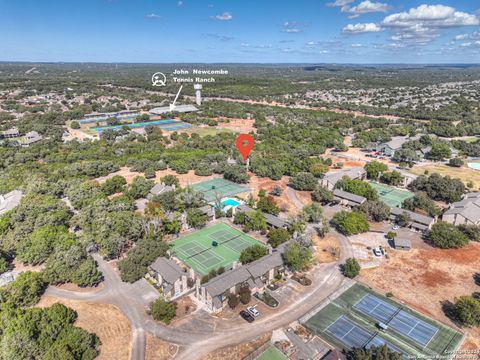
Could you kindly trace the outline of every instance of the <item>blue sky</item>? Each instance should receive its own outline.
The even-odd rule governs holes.
[[[0,61],[152,62],[156,63],[195,62],[269,62],[282,63],[297,62],[322,63],[480,63],[480,0],[398,1],[394,0],[137,0],[0,0]]]

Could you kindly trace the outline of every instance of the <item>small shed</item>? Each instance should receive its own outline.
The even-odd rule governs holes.
[[[395,249],[404,250],[409,250],[412,248],[410,240],[405,238],[394,238],[394,243]]]

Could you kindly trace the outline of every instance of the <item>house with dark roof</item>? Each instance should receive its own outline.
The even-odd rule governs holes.
[[[407,226],[416,230],[421,231],[425,231],[430,230],[432,226],[436,221],[436,219],[425,215],[420,214],[404,209],[396,207],[392,207],[390,210],[390,219],[394,221],[401,215],[406,215],[410,219]]]
[[[447,211],[443,214],[442,219],[444,221],[455,225],[459,225],[463,224],[468,225],[480,225],[480,192],[473,192],[465,195],[461,201],[453,203]]]
[[[146,277],[154,282],[156,286],[162,290],[164,297],[168,300],[176,298],[182,295],[190,289],[188,279],[193,277],[193,273],[189,273],[180,267],[177,263],[170,259],[163,257],[159,257],[154,263],[150,265]]]
[[[227,303],[227,295],[230,293],[237,294],[241,287],[247,286],[252,293],[262,292],[266,286],[271,283],[277,273],[283,269],[283,259],[282,255],[287,244],[283,244],[269,254],[249,264],[244,265],[234,264],[234,267],[224,273],[213,278],[204,284],[197,286],[196,293],[196,297],[205,304],[210,311],[215,312],[220,311]]]
[[[20,137],[21,134],[20,133],[17,127],[14,127],[12,128],[1,132],[2,138],[15,138]]]
[[[366,202],[367,200],[365,197],[361,196],[348,192],[339,189],[335,189],[333,192],[334,196],[334,199],[342,205],[352,207],[359,206]]]
[[[362,180],[366,178],[366,170],[362,167],[353,167],[355,168],[346,169],[338,171],[325,174],[324,179],[319,180],[320,184],[330,190],[334,189],[337,182],[339,181],[345,176],[349,177],[352,180]]]
[[[206,216],[208,221],[212,221],[215,220],[215,209],[213,206],[209,205],[204,205],[206,206],[201,207],[198,209],[202,214]]]
[[[262,214],[264,215],[267,225],[272,228],[286,228],[290,225],[288,221],[280,218],[280,217],[271,214],[265,213]],[[236,211],[247,214],[252,211],[257,211],[244,204],[243,204],[236,206],[235,213]]]

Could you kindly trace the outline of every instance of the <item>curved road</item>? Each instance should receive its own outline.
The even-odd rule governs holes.
[[[231,320],[227,321],[209,316],[203,323],[201,319],[192,320],[192,326],[174,328],[166,326],[152,320],[146,312],[152,297],[144,295],[152,290],[144,279],[132,284],[122,282],[118,275],[110,265],[98,255],[93,255],[104,277],[104,289],[94,293],[85,293],[63,290],[53,287],[47,289],[46,294],[61,298],[107,303],[116,306],[128,319],[132,327],[132,338],[131,359],[138,360],[145,360],[146,336],[147,332],[161,339],[181,346],[181,350],[177,354],[176,359],[183,360],[197,359],[216,349],[247,342],[269,331],[288,325],[313,309],[322,301],[343,285],[346,280],[340,272],[338,265],[353,254],[351,246],[347,238],[332,229],[332,233],[338,240],[341,248],[339,261],[335,263],[318,265],[312,273],[314,285],[308,288],[305,293],[292,296],[289,302],[270,315],[266,315],[255,321],[255,326],[240,320]],[[298,199],[293,189],[288,189],[288,194],[295,206],[302,208],[302,204]],[[325,213],[329,216],[330,211]]]

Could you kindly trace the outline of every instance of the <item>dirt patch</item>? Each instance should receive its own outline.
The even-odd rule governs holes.
[[[61,303],[73,309],[79,314],[75,325],[97,335],[101,339],[100,354],[96,359],[101,360],[114,360],[129,359],[131,342],[131,328],[129,323],[125,316],[113,305],[84,301],[61,299],[50,296],[43,296],[41,300],[37,305],[39,307],[47,307],[57,303]]]
[[[99,184],[103,184],[107,180],[117,175],[121,176],[125,178],[128,184],[132,183],[134,178],[138,176],[144,176],[143,173],[130,171],[128,167],[122,167],[120,170],[110,174],[106,176],[100,177],[95,179]]]
[[[337,260],[340,253],[340,246],[338,240],[333,235],[329,233],[323,239],[315,233],[312,237],[312,241],[316,247],[316,251],[315,256],[316,260],[321,263],[326,263],[333,262]]]
[[[176,315],[171,324],[171,326],[179,326],[190,318],[189,315],[193,313],[197,308],[197,306],[189,296],[185,296],[175,301],[176,309]]]
[[[147,335],[146,340],[146,360],[167,360],[172,359],[178,350],[178,346],[163,341],[151,335]]]
[[[65,283],[67,284],[62,284],[54,287],[64,290],[77,292],[86,293],[94,293],[100,291],[104,287],[103,283],[101,283],[94,287],[81,287],[75,284],[71,283]]]
[[[280,207],[281,211],[287,215],[292,215],[298,213],[298,209],[294,205],[289,197],[288,198],[287,189],[289,181],[289,177],[284,176],[279,180],[273,180],[269,178],[263,177],[258,177],[253,173],[249,173],[250,181],[249,186],[252,190],[252,194],[256,197],[258,197],[258,193],[260,189],[264,189],[268,195],[275,186],[279,186],[283,191],[281,196],[274,196],[276,204]]]
[[[252,119],[227,118],[214,118],[214,120],[218,121],[218,127],[227,129],[231,130],[235,132],[244,133],[256,132],[256,130],[253,126],[256,120]]]
[[[179,181],[181,187],[186,187],[192,185],[196,183],[216,178],[223,177],[218,174],[213,174],[209,176],[199,176],[194,174],[194,170],[190,170],[187,174],[177,174],[174,170],[170,169],[165,169],[167,170],[157,171],[156,174],[155,182],[160,183],[161,181],[161,177],[168,175],[173,175],[177,177]]]
[[[445,250],[432,248],[428,249],[414,249],[410,251],[389,251],[390,259],[379,268],[374,269],[362,270],[359,280],[382,293],[392,292],[396,298],[404,302],[415,309],[448,325],[455,327],[455,325],[445,314],[442,307],[445,302],[455,302],[456,298],[465,295],[469,295],[478,290],[473,278],[474,273],[478,272],[478,267],[480,255],[480,243],[472,243],[461,249],[453,249]],[[470,332],[469,337],[465,343],[464,347],[474,344],[480,344],[480,339],[478,329]]]
[[[249,342],[236,346],[224,348],[213,352],[202,358],[202,360],[222,360],[226,359],[233,360],[241,360],[264,344],[269,341],[271,337],[271,333],[267,333]]]
[[[23,264],[20,262],[16,260],[18,259],[14,259],[12,262],[13,267],[15,272],[22,273],[28,271],[34,272],[38,272],[42,271],[45,267],[45,264],[37,265],[38,266],[28,265]]]

